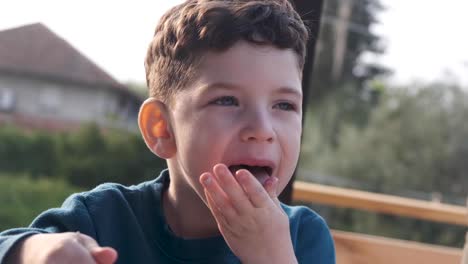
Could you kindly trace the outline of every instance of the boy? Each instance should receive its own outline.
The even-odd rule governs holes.
[[[168,168],[156,180],[129,187],[113,184],[104,184],[89,192],[74,195],[67,199],[61,208],[43,212],[28,228],[6,231],[0,235],[0,262],[17,263],[295,263],[334,263],[334,247],[328,228],[322,218],[305,207],[291,207],[281,204],[277,197],[290,179],[298,160],[300,143],[302,108],[301,75],[304,62],[307,31],[298,15],[286,0],[190,0],[170,10],[162,17],[149,48],[145,63],[150,98],[143,103],[139,115],[139,126],[146,144],[153,153],[167,160]]]

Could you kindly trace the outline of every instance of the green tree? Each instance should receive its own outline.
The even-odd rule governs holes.
[[[128,185],[137,183],[157,177],[160,171],[166,167],[165,161],[159,158],[149,151],[140,135],[114,130],[103,130],[95,125],[91,124],[75,132],[59,134],[47,134],[43,132],[35,131],[25,132],[13,127],[0,127],[0,171],[13,175],[25,173],[35,178],[49,177],[62,179],[73,185],[89,189],[103,182],[116,182]]]
[[[138,95],[142,98],[144,98],[148,97],[148,89],[145,83],[138,82],[134,81],[130,81],[126,83],[126,85],[130,90]]]
[[[361,59],[363,54],[368,52],[379,54],[384,51],[380,42],[380,37],[371,32],[371,26],[377,23],[377,15],[383,8],[379,0],[326,0],[324,3],[324,9],[322,13],[322,21],[320,29],[320,33],[317,44],[311,87],[309,87],[310,93],[310,99],[314,102],[318,102],[328,95],[337,90],[345,88],[345,84],[354,86],[357,94],[364,86],[365,81],[373,79],[377,75],[387,72],[387,69],[381,66],[363,62]]]
[[[458,87],[438,83],[429,85],[387,89],[380,103],[372,113],[367,126],[359,127],[349,124],[342,127],[339,140],[341,145],[335,147],[323,140],[322,130],[314,120],[318,115],[308,115],[307,131],[304,136],[303,151],[300,166],[303,170],[314,171],[324,175],[333,175],[344,180],[334,182],[343,186],[423,199],[429,199],[432,193],[441,193],[443,201],[464,205],[468,188],[468,166],[466,162],[468,155],[468,94]],[[344,218],[358,225],[369,222],[370,228],[382,233],[401,234],[402,238],[420,239],[426,242],[460,245],[463,240],[462,232],[447,232],[453,229],[409,219],[399,221],[398,226],[390,228],[392,217],[377,217],[380,226],[389,230],[380,229],[366,216],[359,216],[352,213],[342,211],[334,216],[340,221]],[[309,180],[306,175],[302,173],[303,179]],[[403,226],[408,229],[397,230]],[[422,227],[418,231],[415,227]]]
[[[325,0],[323,9],[319,35],[315,51],[315,60],[308,89],[308,98],[310,103],[307,107],[308,113],[314,115],[321,113],[320,117],[315,119],[321,129],[320,134],[324,136],[321,140],[329,143],[334,147],[338,147],[340,143],[340,135],[343,126],[349,123],[359,127],[365,126],[373,109],[378,103],[382,90],[376,82],[379,77],[390,72],[386,67],[367,62],[363,59],[366,55],[372,54],[376,56],[383,53],[384,49],[380,37],[371,31],[372,26],[378,23],[377,16],[384,9],[379,0]],[[325,113],[323,109],[330,111]]]
[[[0,210],[0,231],[16,227],[24,227],[29,225],[36,216],[47,209],[60,206],[66,198],[73,193],[81,191],[81,189],[74,187],[62,181],[47,179],[32,179],[26,175],[10,174],[0,174],[0,202],[2,205],[2,210]]]

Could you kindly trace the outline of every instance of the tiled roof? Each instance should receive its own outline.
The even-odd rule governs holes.
[[[0,31],[0,71],[37,76],[44,78],[51,78],[94,85],[112,87],[128,91],[129,90],[87,58],[63,39],[54,33],[41,23],[37,23],[11,29]]]

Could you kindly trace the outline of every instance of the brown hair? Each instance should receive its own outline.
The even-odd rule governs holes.
[[[161,18],[149,47],[145,61],[146,78],[150,96],[155,97],[165,102],[170,102],[173,95],[195,79],[196,75],[196,67],[205,51],[222,51],[227,49],[238,41],[242,40],[261,45],[271,45],[283,49],[293,49],[298,56],[299,68],[303,68],[305,56],[305,47],[308,37],[308,31],[300,17],[287,0],[189,0],[172,8]]]

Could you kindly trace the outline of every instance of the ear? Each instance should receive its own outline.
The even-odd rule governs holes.
[[[164,103],[154,98],[148,98],[142,105],[139,112],[138,121],[139,128],[145,142],[149,149],[160,158],[167,159],[171,158],[176,152],[176,147],[174,137],[170,126],[168,108]]]

